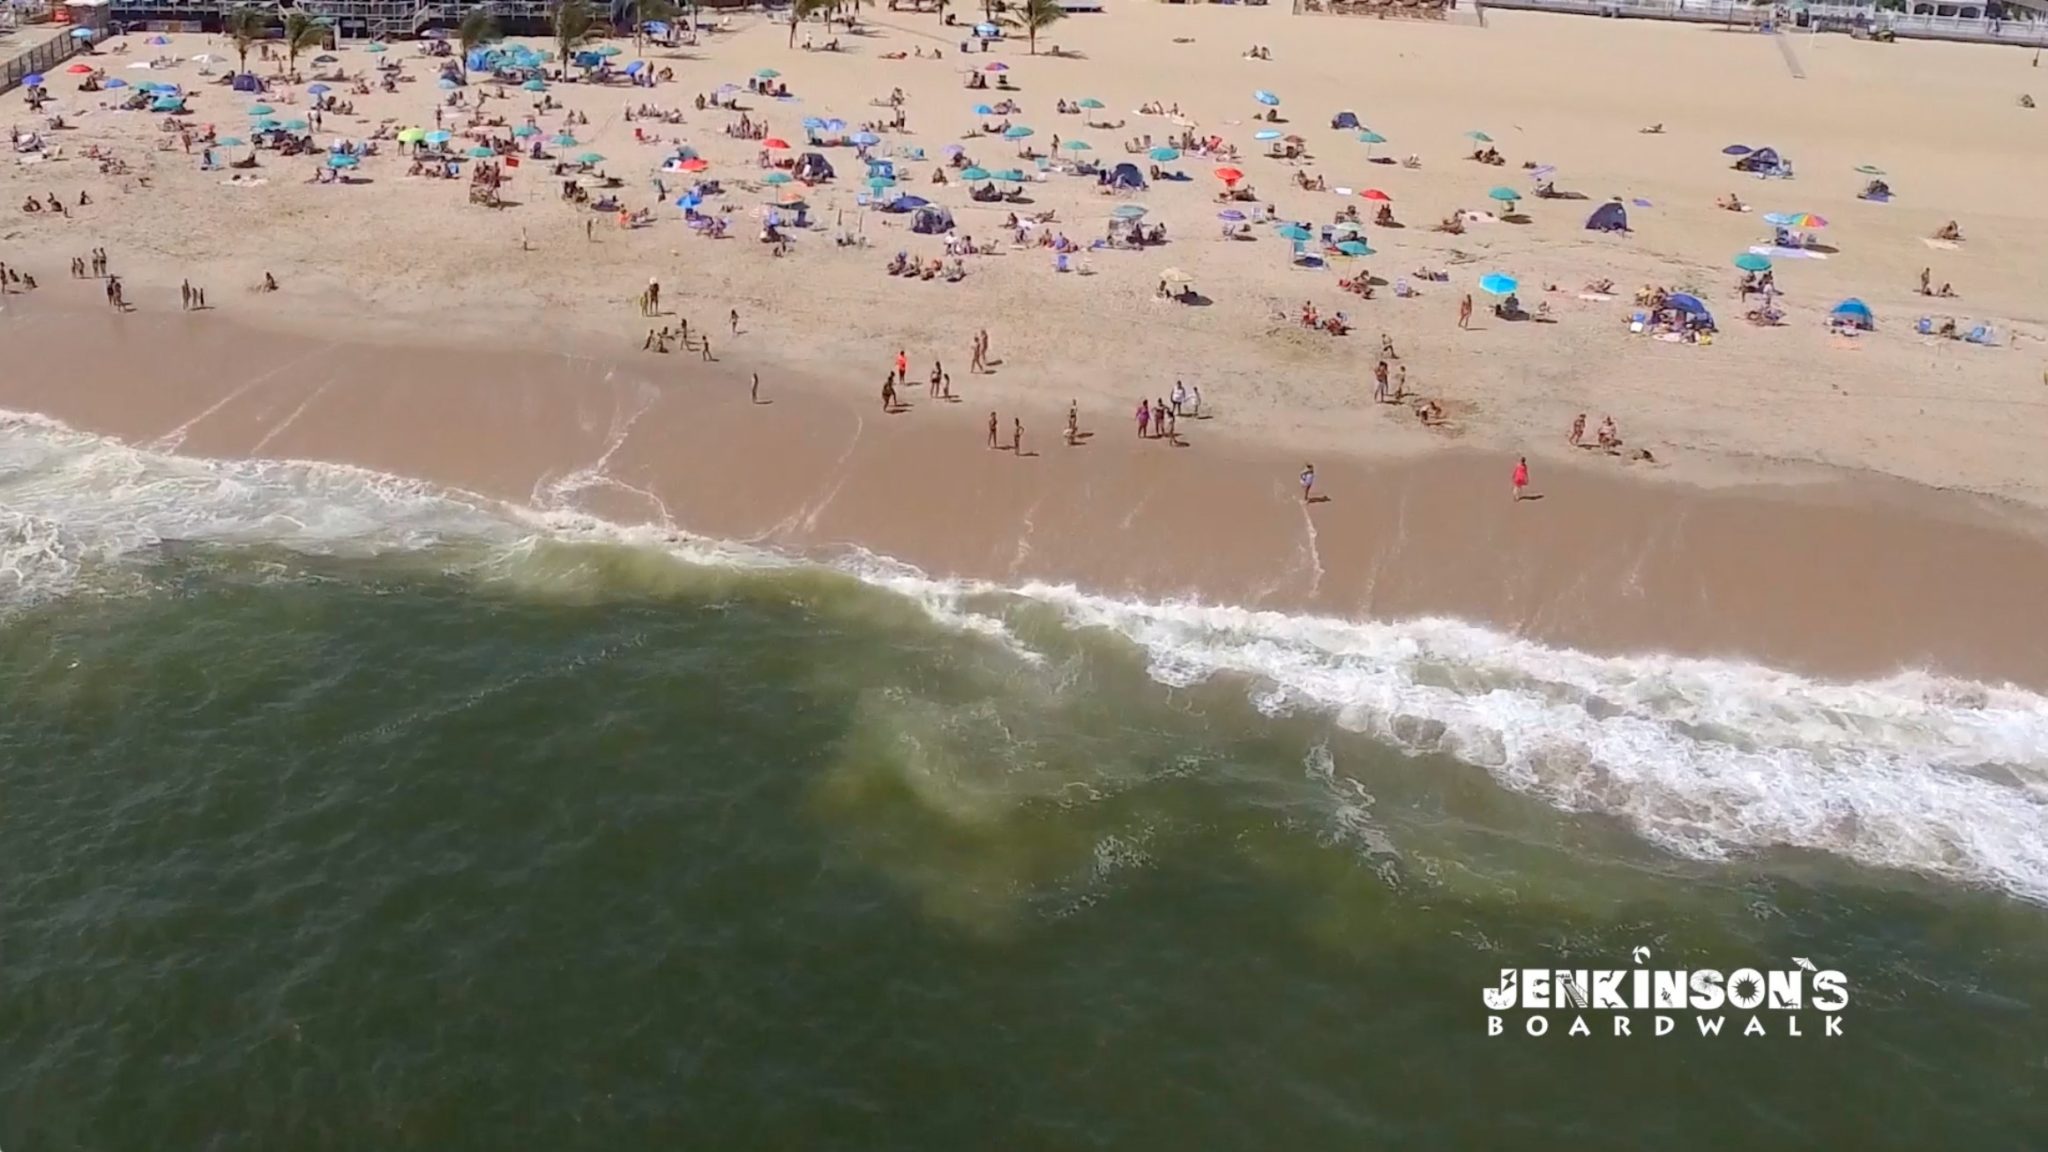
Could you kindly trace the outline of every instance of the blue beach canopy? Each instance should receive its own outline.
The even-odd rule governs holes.
[[[1152,161],[1163,163],[1179,160],[1181,154],[1177,149],[1162,146],[1153,148],[1148,154]]]
[[[329,155],[326,159],[327,166],[336,169],[353,168],[359,164],[358,158],[351,154],[335,153]]]
[[[1831,311],[1830,315],[1870,321],[1875,319],[1870,307],[1858,298],[1848,298],[1837,304]]]
[[[1252,94],[1255,101],[1264,106],[1273,107],[1280,103],[1280,98],[1272,92],[1261,89]]]
[[[1479,283],[1481,290],[1491,295],[1504,296],[1515,292],[1519,284],[1515,278],[1499,273],[1491,273],[1482,278]]]

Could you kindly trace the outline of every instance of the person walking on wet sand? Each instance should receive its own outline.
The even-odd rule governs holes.
[[[907,383],[907,356],[905,350],[899,349],[895,362],[895,378],[898,383]]]
[[[881,390],[882,408],[885,414],[893,414],[897,405],[897,398],[894,377],[886,376]]]
[[[190,311],[193,305],[193,290],[188,279],[181,283],[181,309]]]
[[[944,374],[941,362],[935,361],[929,377],[928,388],[928,399],[938,399],[940,395],[940,389],[941,379]]]
[[[992,449],[998,448],[998,429],[999,425],[997,413],[991,410],[988,417],[987,430],[987,448]]]
[[[1313,501],[1313,487],[1315,479],[1315,473],[1312,463],[1305,463],[1299,479],[1302,495],[1302,499],[1305,504]]]
[[[1529,468],[1525,457],[1520,457],[1511,477],[1513,500],[1518,502],[1525,498],[1525,491],[1529,482]]]
[[[1459,306],[1458,327],[1462,330],[1468,330],[1473,309],[1472,298],[1469,293],[1464,295]]]
[[[1021,455],[1024,430],[1020,418],[1013,418],[1013,433],[1011,447],[1014,454]]]
[[[983,334],[977,333],[971,343],[971,363],[970,370],[971,374],[981,374],[984,370],[984,353]]]
[[[729,316],[731,334],[738,335],[739,315],[736,309],[730,311]]]

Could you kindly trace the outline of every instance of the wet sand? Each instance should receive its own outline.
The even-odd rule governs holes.
[[[1351,618],[1460,617],[1547,643],[1605,652],[1658,652],[1738,658],[1825,677],[1870,678],[1910,668],[2048,688],[2048,638],[2032,610],[2035,590],[2048,585],[2048,547],[2031,512],[1865,476],[1788,487],[1706,488],[1637,479],[1611,459],[1586,469],[1537,463],[1532,500],[1510,500],[1511,456],[1448,449],[1423,459],[1316,458],[1320,503],[1304,507],[1295,480],[1303,461],[1234,434],[1224,419],[1180,421],[1181,445],[1137,438],[1130,408],[1082,404],[1083,444],[1062,444],[1066,396],[997,413],[1005,446],[1014,416],[1026,423],[1025,453],[986,448],[987,406],[929,400],[916,363],[899,414],[883,414],[876,380],[819,380],[764,362],[701,363],[695,353],[624,357],[311,339],[240,326],[217,314],[106,313],[53,298],[14,297],[0,323],[10,365],[0,382],[0,409],[38,413],[149,448],[214,457],[258,456],[343,463],[418,478],[532,508],[575,511],[824,557],[857,546],[945,575],[1010,583],[1039,579],[1150,599],[1183,598]],[[748,372],[763,371],[765,404],[748,402]],[[955,391],[978,387],[962,369]]]

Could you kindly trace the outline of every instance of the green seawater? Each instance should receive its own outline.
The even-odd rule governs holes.
[[[2048,915],[2015,897],[1795,853],[1687,861],[1650,845],[1610,816],[1561,812],[1449,757],[1396,753],[1316,712],[1258,708],[1256,686],[1223,677],[1171,688],[1130,642],[1023,603],[1004,610],[1017,644],[944,625],[901,597],[828,572],[708,570],[618,547],[544,548],[513,572],[453,575],[435,552],[347,560],[244,547],[167,548],[117,594],[59,596],[0,616],[0,1147],[9,1152],[373,1149],[1066,1150],[1653,1149],[2023,1149],[2048,1147]],[[1506,967],[1627,967],[1640,946],[1662,967],[1789,969],[1797,956],[1848,976],[1842,1035],[1770,1036],[1698,1036],[1689,1012],[1671,1037],[1575,1036],[1488,1035],[1483,993]]]

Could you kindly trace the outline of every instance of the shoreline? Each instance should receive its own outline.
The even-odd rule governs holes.
[[[1314,458],[1325,503],[1305,508],[1295,490],[1296,456],[1209,431],[1215,420],[1182,422],[1186,447],[1137,441],[1127,413],[1083,402],[1084,447],[1061,445],[1064,405],[1001,408],[1004,440],[1014,413],[1026,420],[1026,456],[984,448],[986,404],[928,402],[915,380],[901,391],[910,409],[884,417],[873,385],[779,376],[765,384],[766,404],[747,403],[745,368],[668,356],[618,360],[295,338],[201,314],[110,314],[15,296],[3,323],[15,353],[0,404],[146,448],[214,458],[279,458],[359,466],[521,505],[767,546],[808,558],[857,545],[944,578],[1074,584],[1090,592],[1359,619],[1457,618],[1542,643],[1602,653],[1730,658],[1833,679],[1868,680],[1911,669],[2048,690],[2048,642],[2026,622],[2031,589],[2048,585],[2048,543],[2023,511],[1869,476],[1787,487],[1708,488],[1536,462],[1537,501],[1510,502],[1507,457],[1458,449],[1391,461],[1350,454]]]

